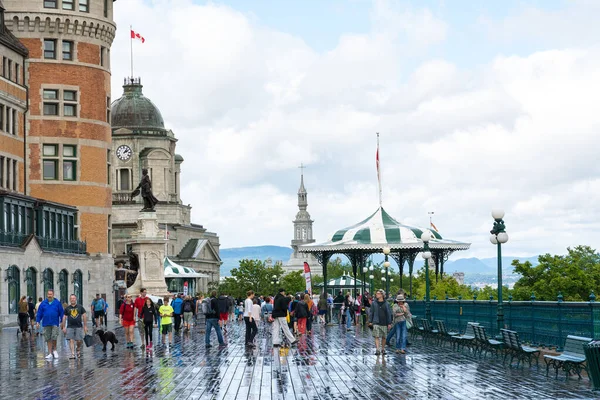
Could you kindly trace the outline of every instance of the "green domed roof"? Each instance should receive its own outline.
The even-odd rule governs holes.
[[[112,103],[111,110],[111,126],[113,131],[123,128],[131,130],[135,133],[142,134],[158,134],[165,133],[164,122],[163,118],[158,108],[147,98],[143,95],[142,90],[141,79],[125,79],[123,96]]]

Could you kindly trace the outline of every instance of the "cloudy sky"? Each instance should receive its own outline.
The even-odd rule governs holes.
[[[600,248],[600,168],[597,155],[600,144],[600,24],[600,2],[589,0],[424,1],[364,0],[236,0],[208,2],[197,0],[127,0],[114,3],[118,32],[112,49],[113,98],[120,97],[122,78],[129,74],[129,24],[146,38],[145,44],[134,43],[135,75],[143,78],[145,94],[160,108],[167,124],[179,140],[177,151],[183,155],[182,199],[193,206],[193,220],[220,234],[222,248],[269,244],[290,245],[301,163],[306,164],[305,181],[317,241],[324,241],[331,232],[362,220],[379,207],[375,162],[376,133],[380,132],[384,208],[402,223],[427,226],[429,211],[435,211],[434,222],[445,237],[472,243],[472,250],[459,256],[494,257],[496,249],[488,242],[492,208],[504,208],[510,240],[504,249],[506,255],[529,255],[566,252],[566,247],[583,243]]]

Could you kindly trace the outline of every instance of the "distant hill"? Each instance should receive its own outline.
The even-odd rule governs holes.
[[[231,276],[230,270],[239,266],[239,261],[243,259],[257,259],[263,261],[269,258],[271,258],[273,262],[280,261],[287,262],[292,254],[292,249],[288,247],[274,246],[267,245],[265,246],[259,246],[235,248],[224,249],[220,249],[220,256],[223,262],[221,269],[221,276]]]
[[[239,266],[239,261],[243,259],[257,259],[263,261],[271,257],[273,263],[280,261],[287,262],[292,254],[292,249],[288,247],[265,245],[267,246],[259,246],[221,249],[220,254],[223,264],[221,268],[221,276],[230,276],[231,269]],[[497,275],[497,258],[461,258],[447,261],[444,266],[444,271],[451,274],[456,271],[463,272],[467,275],[471,274],[488,275]],[[521,262],[530,261],[534,266],[538,264],[537,260],[538,256],[530,257],[518,257],[506,256],[502,258],[504,274],[510,274],[513,270],[511,264],[514,259],[519,259]],[[376,263],[383,261],[383,254],[377,254],[373,256],[373,262]],[[415,264],[416,269],[422,267],[422,260],[418,259]],[[345,261],[345,256],[339,255]],[[408,271],[407,266],[404,271]]]

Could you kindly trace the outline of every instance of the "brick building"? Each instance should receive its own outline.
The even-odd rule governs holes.
[[[111,198],[109,167],[111,143],[110,114],[110,49],[116,29],[112,16],[113,5],[111,0],[3,0],[5,8],[5,24],[28,49],[27,78],[29,89],[29,109],[27,121],[27,141],[26,168],[28,175],[24,180],[24,192],[29,195],[77,207],[76,235],[87,244],[88,253],[109,254]]]

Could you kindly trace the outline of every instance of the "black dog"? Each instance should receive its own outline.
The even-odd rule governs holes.
[[[100,329],[96,331],[96,332],[103,344],[103,351],[106,351],[107,344],[109,341],[112,345],[111,351],[114,351],[116,342],[118,345],[118,341],[114,333],[110,331],[105,331]]]

